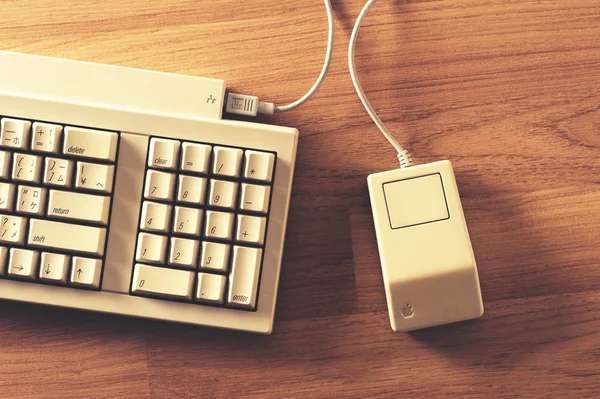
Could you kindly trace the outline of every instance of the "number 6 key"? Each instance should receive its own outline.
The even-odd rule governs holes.
[[[227,240],[231,240],[232,234],[232,230],[234,219],[234,215],[231,213],[212,211],[206,211],[206,216],[205,237],[210,238],[220,239]]]

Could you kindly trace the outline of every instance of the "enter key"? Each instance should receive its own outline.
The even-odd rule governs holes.
[[[107,224],[110,206],[110,197],[55,190],[51,190],[49,195],[48,210],[47,212],[48,216],[65,219],[76,220]]]

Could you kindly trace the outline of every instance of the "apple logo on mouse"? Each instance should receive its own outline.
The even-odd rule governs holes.
[[[411,318],[414,316],[414,310],[410,303],[401,308],[401,313],[402,317],[406,319]]]

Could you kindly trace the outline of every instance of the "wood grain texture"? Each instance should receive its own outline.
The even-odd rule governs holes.
[[[397,167],[393,150],[378,133],[356,97],[347,70],[346,49],[351,28],[363,0],[334,1],[337,30],[335,55],[331,71],[320,92],[301,109],[271,118],[270,123],[297,127],[301,134],[274,335],[267,337],[6,302],[0,303],[0,396],[9,398],[122,397],[280,398],[285,397],[504,398],[595,398],[600,396],[600,45],[600,0],[443,0],[381,1],[371,11],[360,34],[357,63],[364,88],[390,130],[409,147],[418,163],[448,158],[453,162],[478,264],[486,312],[480,320],[407,334],[393,334],[389,325],[366,185],[367,174]],[[0,2],[0,47],[7,50],[226,79],[230,88],[282,104],[303,95],[318,74],[324,53],[326,21],[321,0],[216,0],[116,0],[92,1],[4,0]]]

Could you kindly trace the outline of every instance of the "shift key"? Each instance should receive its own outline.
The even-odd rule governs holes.
[[[115,161],[118,138],[118,133],[73,127],[66,127],[64,130],[64,136],[63,153],[67,155],[89,158],[101,159],[111,161]]]
[[[93,227],[50,221],[45,220],[31,219],[28,238],[28,244],[32,246],[80,252],[102,256],[104,252],[106,233],[106,228]]]

